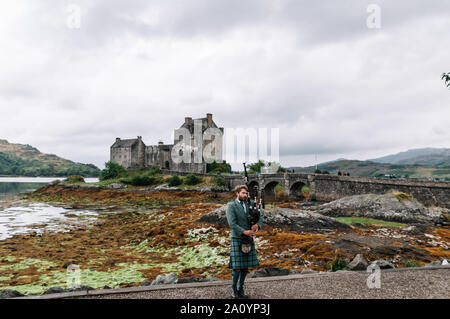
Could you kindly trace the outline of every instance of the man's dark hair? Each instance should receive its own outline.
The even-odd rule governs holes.
[[[246,189],[248,193],[248,187],[245,185],[239,185],[235,187],[234,190],[235,193],[239,193],[242,189]]]

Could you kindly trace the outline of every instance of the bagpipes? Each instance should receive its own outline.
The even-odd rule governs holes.
[[[257,200],[258,188],[255,184],[254,189],[255,193],[253,205],[250,198],[250,196],[249,179],[247,170],[245,161],[243,164],[244,166],[244,171],[245,175],[244,176],[245,184],[249,190],[249,195],[247,198],[246,204],[248,205],[249,209],[249,213],[251,217],[250,221],[252,226],[258,222],[261,214],[261,208],[265,208],[264,199],[264,192],[262,189],[260,193],[259,203]]]

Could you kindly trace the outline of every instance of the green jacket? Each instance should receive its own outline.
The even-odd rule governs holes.
[[[245,212],[241,204],[235,199],[232,201],[228,202],[226,211],[226,215],[229,226],[231,229],[231,237],[240,238],[244,230],[251,230],[250,223],[250,216],[248,206],[246,202],[246,208]],[[263,219],[263,215],[261,214],[258,222],[256,223],[261,230]],[[255,201],[251,200],[253,206]]]

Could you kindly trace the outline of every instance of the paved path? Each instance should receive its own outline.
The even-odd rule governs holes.
[[[312,274],[296,275],[278,277],[246,279],[245,291],[254,299],[264,299],[268,298],[283,299],[336,298],[432,298],[450,298],[450,267],[437,267],[435,268],[409,268],[390,270],[382,270],[380,274],[380,288],[368,288],[367,279],[372,274],[365,272],[351,272],[347,271],[332,273],[328,272]],[[208,299],[212,298],[217,299],[230,298],[231,281],[218,281],[214,282],[153,286],[94,291],[42,296],[39,298],[74,297],[80,298],[133,299]]]

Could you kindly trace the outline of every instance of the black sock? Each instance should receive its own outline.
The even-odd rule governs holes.
[[[232,273],[232,287],[235,292],[237,290],[237,286],[239,278],[240,272],[236,270],[233,270]]]
[[[240,273],[239,284],[238,290],[241,290],[243,287],[244,283],[248,270],[249,269],[241,269]]]

